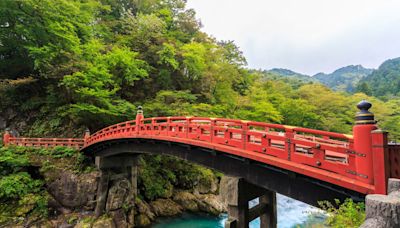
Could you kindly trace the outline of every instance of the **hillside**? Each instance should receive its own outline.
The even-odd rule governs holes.
[[[291,70],[280,68],[274,68],[272,69],[267,71],[267,72],[282,76],[294,78],[295,79],[299,79],[300,81],[307,82],[316,82],[316,80],[308,75],[303,74],[295,72]]]
[[[381,64],[378,69],[374,71],[369,75],[361,80],[359,84],[359,90],[366,92],[370,92],[372,95],[380,97],[385,96],[396,96],[400,95],[400,58],[390,59]],[[368,91],[363,91],[363,89],[366,90]]]
[[[338,91],[355,92],[357,83],[363,78],[370,74],[374,70],[365,68],[360,65],[352,65],[340,68],[329,74],[319,73],[313,76],[316,80],[334,90]]]

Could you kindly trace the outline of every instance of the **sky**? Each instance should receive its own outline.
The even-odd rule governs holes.
[[[368,68],[376,68],[384,61],[391,58],[400,57],[400,0],[188,0],[187,4],[189,8],[195,9],[197,17],[203,25],[202,30],[219,40],[233,40],[240,48],[247,60],[248,67],[258,69],[285,68],[298,72],[311,75],[321,72],[329,73],[341,67],[360,64]]]

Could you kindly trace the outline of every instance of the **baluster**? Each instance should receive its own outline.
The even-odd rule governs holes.
[[[216,119],[214,118],[210,118],[210,130],[209,128],[210,134],[210,142],[213,143],[214,141],[214,137],[215,131],[214,133],[214,128],[216,124]]]
[[[247,132],[249,128],[248,125],[248,121],[242,121],[241,127],[242,129],[242,135],[241,139],[242,141],[242,147],[245,151],[246,150],[247,136]]]
[[[387,132],[380,130],[373,130],[372,133],[372,152],[373,168],[374,178],[375,194],[387,194],[387,181],[390,175],[389,163],[388,140],[387,136]]]
[[[295,151],[295,146],[293,142],[295,132],[294,132],[293,128],[285,126],[285,133],[286,141],[284,142],[285,144],[285,149],[287,153],[287,160],[291,161],[291,156]]]

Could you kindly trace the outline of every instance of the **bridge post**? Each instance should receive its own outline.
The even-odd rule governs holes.
[[[137,195],[137,180],[138,172],[137,168],[138,164],[138,158],[139,154],[135,154],[133,155],[126,155],[106,157],[96,157],[96,165],[100,172],[100,179],[98,185],[95,213],[96,217],[103,215],[108,209],[106,208],[108,197],[109,190],[110,186],[110,181],[113,177],[111,173],[117,171],[130,179],[131,184],[130,197],[130,204],[133,208]],[[131,222],[133,225],[133,218],[131,218]]]
[[[104,213],[106,205],[109,185],[110,170],[108,169],[100,169],[100,179],[98,184],[97,195],[95,211],[95,215],[96,217],[100,217]]]
[[[354,146],[356,169],[354,173],[354,171],[350,171],[361,181],[368,184],[373,184],[374,182],[373,154],[372,153],[372,131],[377,129],[376,125],[376,121],[374,119],[374,114],[368,111],[371,108],[372,104],[364,100],[363,100],[357,104],[357,107],[360,111],[356,115],[355,125],[353,128]]]
[[[259,217],[260,217],[261,227],[266,228],[277,228],[276,197],[276,193],[249,183],[242,178],[228,177],[224,177],[221,183],[221,188],[220,193],[223,201],[227,203],[228,207],[228,219],[225,223],[225,228],[248,228],[251,221]],[[253,207],[249,208],[249,202],[259,196],[259,204]]]
[[[268,191],[265,195],[259,197],[259,204],[263,206],[261,207],[266,207],[265,209],[265,213],[261,214],[260,217],[260,226],[261,228],[266,227],[277,227],[277,208],[276,197],[276,193],[272,191]]]
[[[377,130],[372,131],[372,145],[373,167],[375,192],[375,194],[388,194],[387,189],[390,170],[389,163],[389,154],[387,146],[388,145],[387,132],[377,129]]]
[[[3,137],[3,145],[6,146],[9,144],[11,135],[10,134],[9,130],[7,129],[6,129],[4,134]]]
[[[139,132],[140,130],[140,128],[141,120],[144,119],[143,111],[142,106],[138,106],[138,108],[136,116],[136,131]]]
[[[87,144],[87,139],[90,138],[90,130],[88,129],[86,129],[84,135],[84,146],[88,145]]]

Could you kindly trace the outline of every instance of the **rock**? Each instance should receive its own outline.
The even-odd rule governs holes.
[[[111,187],[109,190],[106,208],[108,212],[109,211],[116,210],[122,208],[122,207],[124,203],[128,203],[129,205],[130,199],[128,199],[130,191],[131,185],[130,183],[126,178],[115,181],[115,182]]]
[[[136,206],[137,208],[138,214],[146,215],[147,218],[149,218],[149,220],[154,220],[155,216],[155,215],[152,211],[149,205],[145,202],[141,200],[137,200],[136,202]]]
[[[17,124],[18,129],[24,129],[27,125],[26,121],[22,121]]]
[[[395,193],[400,191],[400,179],[393,178],[389,178],[388,183],[388,194],[390,194]]]
[[[136,212],[134,208],[132,208],[132,210],[131,208],[127,214],[127,221],[129,225],[129,227],[133,227],[135,223],[135,216]]]
[[[195,187],[194,190],[197,193],[203,194],[214,193],[218,191],[218,179],[214,178],[210,179],[201,179]]]
[[[36,204],[35,199],[37,198],[30,197],[28,197],[33,195],[31,194],[27,195],[29,196],[23,198],[19,204],[21,204],[15,210],[15,215],[20,216],[24,216],[35,208]]]
[[[60,228],[74,228],[74,225],[66,223],[64,223],[59,226],[57,227]]]
[[[93,228],[115,228],[117,227],[114,223],[112,218],[103,218],[101,217],[95,221],[92,227]]]
[[[390,221],[385,220],[383,217],[376,217],[374,218],[370,218],[365,220],[364,223],[359,227],[362,228],[386,228],[395,227],[390,224]]]
[[[136,216],[135,217],[135,226],[138,227],[145,227],[150,225],[151,224],[151,220],[144,214],[140,214]]]
[[[366,219],[360,227],[365,228],[383,228],[400,227],[400,179],[389,178],[388,185],[388,195],[372,194],[366,196],[366,202],[365,200],[366,208]]]
[[[93,210],[95,205],[95,199],[97,188],[97,182],[98,172],[94,172],[86,174],[80,174],[78,175],[66,170],[58,172],[54,172],[54,169],[43,174],[48,181],[48,192],[53,196],[56,201],[64,207],[72,209],[79,208],[83,208],[87,210]]]
[[[10,120],[16,117],[17,115],[17,114],[16,110],[15,110],[11,108],[7,108],[5,112],[5,114],[9,120]]]
[[[92,223],[94,220],[94,218],[92,217],[87,217],[83,219],[78,222],[74,227],[75,228],[92,228]]]
[[[93,227],[91,225],[91,223],[85,221],[81,221],[77,223],[74,227],[75,228],[89,228]]]
[[[110,212],[110,214],[113,219],[115,225],[119,228],[127,228],[128,226],[128,220],[125,213],[124,213],[123,209],[121,209],[114,211]]]
[[[164,186],[164,190],[165,190],[161,197],[164,198],[170,198],[172,197],[174,192],[174,188],[172,184],[167,184],[169,185]]]
[[[154,213],[158,216],[165,216],[169,217],[170,216],[174,216],[182,213],[183,208],[181,206],[170,199],[158,199],[150,203]]]
[[[184,210],[189,210],[187,211],[195,212],[199,211],[197,200],[196,196],[189,192],[185,191],[176,191],[173,197],[173,200],[177,203],[182,206]]]
[[[54,199],[54,197],[50,195],[48,199],[48,209],[49,215],[54,216],[56,216],[62,214],[67,214],[71,212],[71,211],[63,207],[58,201]]]
[[[214,215],[218,215],[222,213],[227,211],[227,206],[217,195],[211,194],[204,194],[202,195],[198,195],[198,204],[199,210],[205,212],[210,213]]]
[[[7,126],[7,122],[6,119],[4,119],[1,115],[0,117],[0,130],[4,130]]]
[[[366,218],[368,219],[370,218],[381,217],[387,220],[392,220],[395,225],[400,226],[400,198],[390,195],[386,195],[372,194],[366,196]]]

